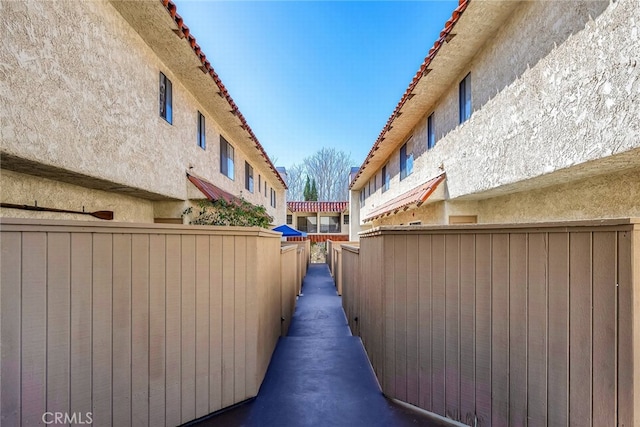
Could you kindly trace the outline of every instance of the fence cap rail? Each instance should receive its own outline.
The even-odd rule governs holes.
[[[346,251],[358,254],[360,249],[358,245],[342,245],[342,249]]]
[[[389,225],[379,226],[359,233],[360,238],[364,238],[392,234],[423,234],[464,233],[488,233],[533,232],[560,232],[598,230],[603,231],[607,229],[628,230],[640,228],[640,218],[615,218],[613,219],[550,222],[524,223],[488,224],[433,225]]]
[[[5,231],[31,231],[105,233],[148,234],[171,234],[218,235],[251,236],[275,238],[281,238],[281,233],[258,227],[208,226],[198,225],[142,223],[114,222],[107,223],[94,221],[60,220],[47,220],[28,218],[10,218],[2,217],[0,221],[0,230]]]
[[[297,245],[282,245],[280,249],[282,254],[288,252],[297,252],[298,250],[298,249]]]

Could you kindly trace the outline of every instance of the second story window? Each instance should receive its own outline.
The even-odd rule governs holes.
[[[250,166],[248,162],[245,162],[245,187],[249,192],[253,193],[254,191],[254,185],[253,170],[252,166]]]
[[[433,113],[428,117],[427,122],[427,148],[430,149],[434,147],[435,145],[435,139],[434,118],[434,113]]]
[[[389,190],[390,184],[390,175],[388,171],[388,165],[384,165],[382,169],[382,192]]]
[[[206,149],[206,141],[205,122],[205,118],[199,111],[198,114],[198,121],[197,140],[198,146],[202,148],[202,149]]]
[[[258,193],[261,193],[262,191],[262,184],[261,175],[259,175],[259,186]]]
[[[471,115],[471,100],[471,78],[470,73],[460,82],[459,91],[459,122],[462,123],[466,121]]]
[[[409,141],[403,145],[400,150],[400,180],[402,180],[412,173],[413,165],[413,154],[412,150],[410,146],[412,141]]]
[[[234,149],[221,134],[220,139],[220,170],[222,174],[233,180],[234,178]]]
[[[274,209],[275,208],[277,207],[276,192],[273,188],[270,190],[271,200],[271,205]]]
[[[361,207],[365,205],[365,189],[363,188],[360,192],[360,198],[359,196],[360,205]]]
[[[159,92],[159,115],[163,118],[169,123],[172,124],[172,84],[170,80],[160,71]]]

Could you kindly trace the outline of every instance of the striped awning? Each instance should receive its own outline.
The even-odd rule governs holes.
[[[190,182],[191,182],[205,195],[208,200],[214,201],[222,199],[229,203],[237,203],[239,200],[239,198],[230,193],[223,190],[209,182],[201,178],[187,173],[187,176]]]

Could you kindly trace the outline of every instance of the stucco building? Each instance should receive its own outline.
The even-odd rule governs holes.
[[[300,231],[307,233],[307,238],[314,242],[323,242],[327,240],[342,241],[347,241],[349,236],[349,224],[350,220],[349,207],[349,202],[345,201],[335,201],[331,202],[321,201],[289,201],[287,204],[287,224]]]
[[[116,221],[147,222],[180,222],[183,211],[200,199],[239,196],[256,205],[264,205],[276,224],[285,222],[285,184],[195,39],[170,0],[64,2],[28,1],[2,1],[2,37],[0,41],[0,137],[2,202],[81,211],[112,210]],[[1,216],[76,219],[95,219],[82,215],[2,209]]]
[[[351,195],[351,239],[357,239],[357,232],[377,225],[394,224],[508,223],[640,216],[640,37],[638,29],[640,11],[635,0],[603,1],[461,1],[436,41],[350,185]]]

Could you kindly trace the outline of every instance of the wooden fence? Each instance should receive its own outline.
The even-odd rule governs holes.
[[[601,222],[506,226],[383,227],[361,234],[360,247],[342,247],[343,303],[353,333],[361,336],[385,395],[472,426],[640,426],[640,221],[614,220]]]
[[[357,246],[359,242],[349,242],[335,241],[327,240],[327,263],[335,282],[337,291],[339,295],[343,295],[343,289],[342,280],[343,276],[342,271],[342,246]]]
[[[101,224],[82,222],[2,219],[1,228],[1,274],[0,297],[1,347],[0,424],[10,426],[43,424],[45,413],[63,412],[86,422],[89,415],[95,426],[175,426],[256,396],[277,341],[293,311],[299,270],[294,249],[280,248],[280,234],[257,228],[209,227],[149,224]]]

